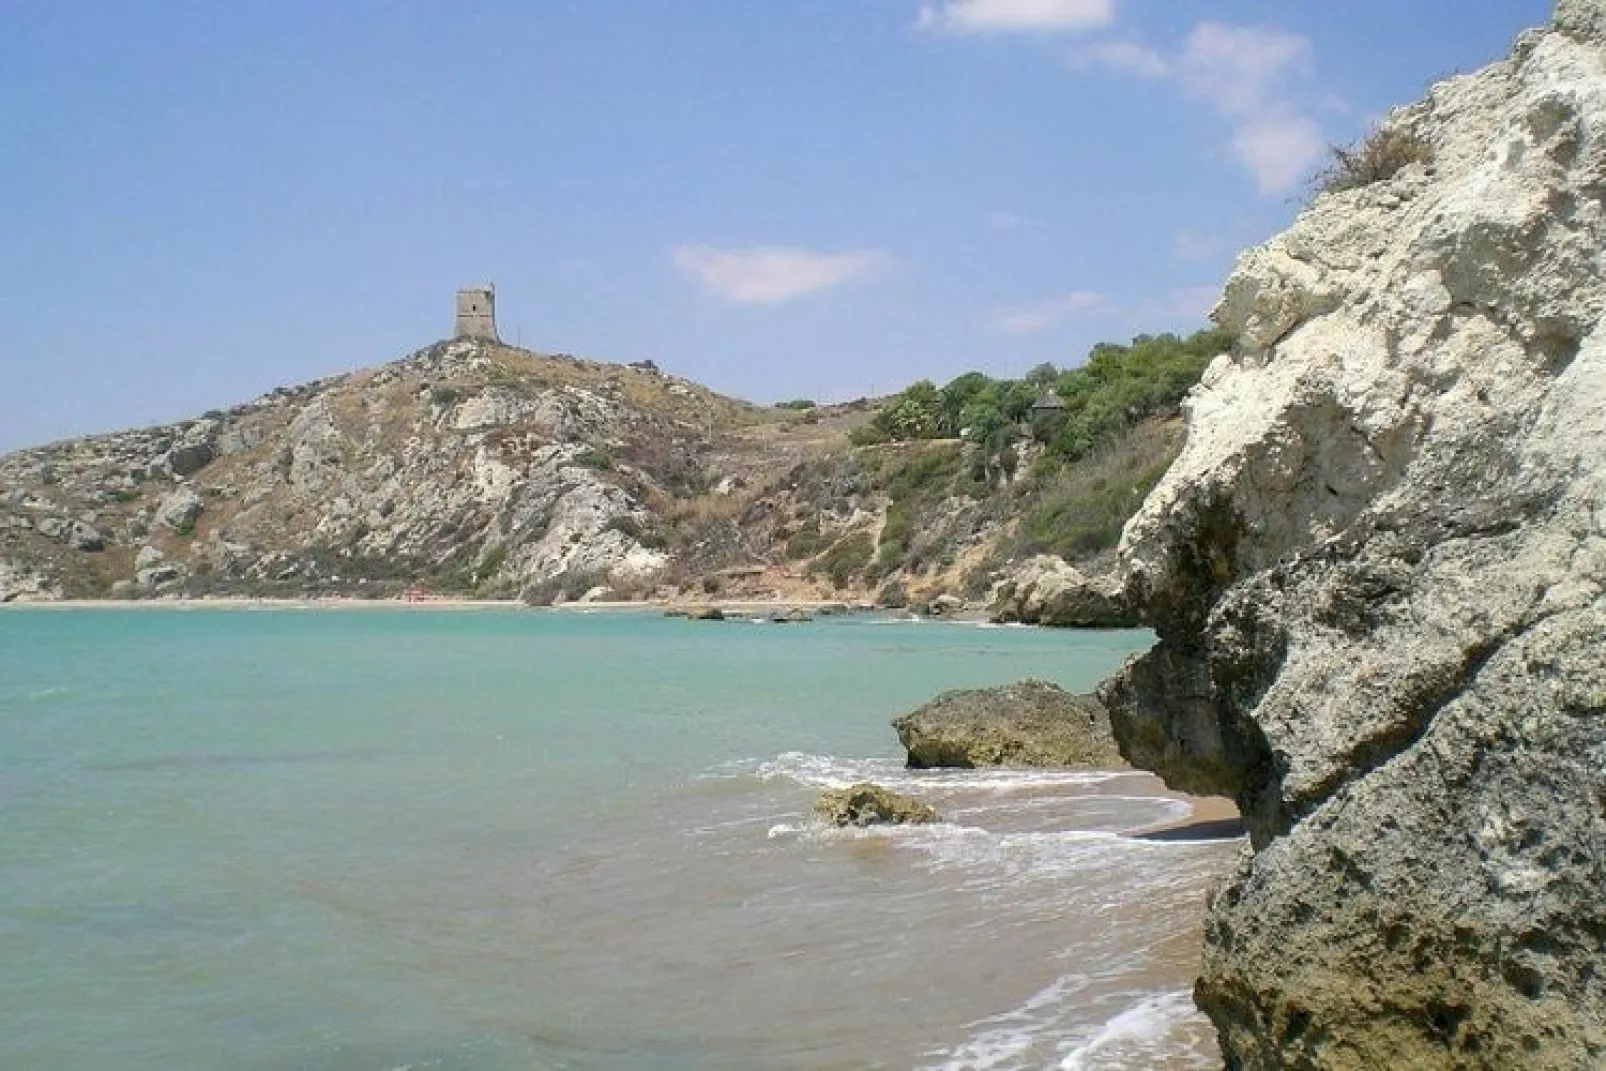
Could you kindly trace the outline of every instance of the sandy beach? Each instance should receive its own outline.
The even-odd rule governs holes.
[[[0,604],[0,610],[46,611],[99,610],[243,610],[266,609],[321,610],[388,610],[465,611],[494,609],[517,610],[530,608],[516,600],[484,600],[444,598],[413,601],[402,599],[364,599],[340,597],[297,599],[283,599],[236,597],[218,597],[198,599],[151,599],[135,600],[95,599],[17,602]]]
[[[1244,831],[1239,810],[1232,800],[1221,797],[1195,797],[1174,793],[1177,799],[1187,800],[1194,812],[1187,818],[1141,830],[1133,834],[1137,838],[1156,841],[1216,840],[1242,836]]]
[[[343,597],[281,599],[225,596],[212,598],[90,599],[22,601],[0,604],[0,610],[151,610],[196,609],[393,610],[398,609],[428,611],[523,610],[642,612],[688,611],[713,605],[734,616],[758,616],[798,609],[814,612],[826,607],[846,607],[854,612],[874,612],[876,607],[833,600],[780,599],[764,600],[707,600],[570,602],[546,607],[532,607],[516,599],[496,600],[447,597],[370,599]]]

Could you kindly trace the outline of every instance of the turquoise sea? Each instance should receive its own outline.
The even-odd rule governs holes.
[[[642,613],[362,610],[67,609],[0,612],[0,1069],[289,1069],[1118,1068],[1220,1066],[1206,1026],[1188,1001],[1204,890],[1237,850],[1232,842],[1151,842],[1123,834],[1190,813],[1149,777],[1128,772],[907,772],[888,720],[945,689],[1041,676],[1084,690],[1150,641],[1146,633],[1074,633],[847,618],[805,624],[695,623]],[[847,833],[816,828],[806,816],[820,788],[869,778],[929,799],[949,820],[940,827]]]

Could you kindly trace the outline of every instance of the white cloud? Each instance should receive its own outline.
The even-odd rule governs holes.
[[[1308,175],[1327,150],[1328,141],[1320,124],[1307,116],[1269,112],[1246,120],[1235,133],[1232,144],[1233,153],[1254,178],[1260,193],[1275,194],[1289,191]]]
[[[994,318],[995,325],[1000,329],[1012,333],[1033,333],[1045,330],[1068,318],[1107,311],[1110,307],[1107,299],[1101,295],[1087,291],[1075,291],[1061,297],[1047,301],[1006,307],[997,311]]]
[[[1309,74],[1313,51],[1310,41],[1303,36],[1267,27],[1241,27],[1206,21],[1190,31],[1178,68],[1179,78],[1189,93],[1208,101],[1227,115],[1254,115],[1268,104],[1278,84],[1291,74]]]
[[[940,6],[922,6],[916,24],[918,28],[960,34],[1015,33],[1066,33],[1095,29],[1109,24],[1114,19],[1114,0],[941,0]]]
[[[709,246],[685,245],[673,250],[674,265],[698,279],[714,295],[730,302],[753,304],[771,304],[872,277],[886,271],[896,263],[893,257],[879,250],[861,250],[838,253],[821,253],[794,247],[761,247],[726,249]]]
[[[1005,232],[1019,229],[1025,221],[1017,214],[1005,211],[991,211],[986,214],[985,220],[989,228],[995,231]]]
[[[1232,125],[1231,152],[1264,194],[1284,193],[1298,185],[1324,153],[1327,140],[1320,125],[1297,101],[1291,84],[1312,74],[1314,49],[1308,37],[1270,27],[1239,26],[1207,21],[1194,27],[1177,53],[1171,56],[1137,42],[1095,42],[1079,48],[1066,59],[1071,70],[1101,69],[1148,79],[1167,79],[1229,120]],[[1332,98],[1325,98],[1322,106],[1331,108]]]

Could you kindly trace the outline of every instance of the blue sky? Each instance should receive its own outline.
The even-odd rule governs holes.
[[[623,361],[646,358],[724,391],[763,401],[802,396],[837,400],[975,369],[1016,375],[1038,362],[1076,363],[1094,341],[1197,327],[1239,249],[1274,234],[1293,217],[1323,144],[1350,140],[1392,105],[1417,99],[1432,80],[1504,56],[1516,32],[1549,17],[1549,0],[628,0],[245,0],[5,1],[0,14],[0,449],[197,414],[290,383],[394,359],[449,333],[454,289],[494,279],[503,336],[531,348]]]

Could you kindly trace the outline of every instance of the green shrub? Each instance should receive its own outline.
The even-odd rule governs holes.
[[[905,455],[891,459],[881,473],[881,485],[893,501],[915,498],[938,499],[947,497],[955,477],[964,467],[964,449],[958,444],[934,444],[911,456]]]
[[[892,441],[891,436],[874,422],[854,429],[848,435],[850,443],[855,446],[866,446],[879,445]]]
[[[787,540],[785,546],[785,553],[788,560],[796,560],[812,557],[824,550],[830,542],[829,538],[822,533],[817,523],[810,522],[791,535]]]
[[[1315,178],[1317,193],[1339,192],[1359,188],[1390,179],[1410,164],[1419,163],[1431,166],[1435,153],[1431,143],[1414,132],[1402,127],[1385,127],[1375,130],[1350,147],[1330,147],[1330,162]]]
[[[828,576],[835,588],[847,587],[855,577],[861,574],[870,562],[875,549],[870,534],[863,532],[856,532],[841,539],[810,567],[811,574]]]
[[[617,531],[648,549],[662,550],[668,547],[668,540],[660,532],[644,526],[633,517],[626,515],[622,515],[609,521],[605,526],[605,530]]]
[[[528,586],[521,595],[522,601],[531,606],[550,606],[559,601],[572,601],[579,598],[592,589],[607,582],[606,572],[595,571],[561,572]]]
[[[1016,439],[1029,436],[1047,444],[1051,453],[1073,461],[1085,456],[1113,436],[1147,417],[1173,410],[1199,378],[1210,359],[1231,348],[1232,339],[1226,332],[1211,328],[1184,338],[1172,334],[1136,336],[1128,345],[1102,343],[1094,347],[1081,367],[1063,371],[1048,363],[1037,366],[1022,380],[998,380],[977,372],[963,374],[940,389],[927,379],[917,382],[884,404],[868,425],[849,436],[856,445],[962,436],[982,449],[976,469],[978,481],[990,470],[1011,472],[1007,453]],[[1063,410],[1035,410],[1035,404],[1046,392],[1058,395],[1065,402]]]
[[[1117,546],[1124,525],[1169,467],[1176,449],[1159,443],[1135,442],[1130,435],[1079,463],[1066,465],[1043,479],[1041,488],[1021,517],[1015,550],[1021,556],[1048,552],[1072,560],[1087,558]]]
[[[461,398],[461,391],[456,388],[445,386],[438,386],[431,389],[430,398],[433,404],[443,407],[448,407],[456,403]]]
[[[818,404],[814,401],[809,399],[795,399],[776,403],[776,408],[795,410],[807,410],[816,408]]]
[[[606,450],[593,446],[589,446],[574,457],[573,463],[581,467],[598,471],[604,471],[611,470],[614,466],[614,462],[611,456]]]

